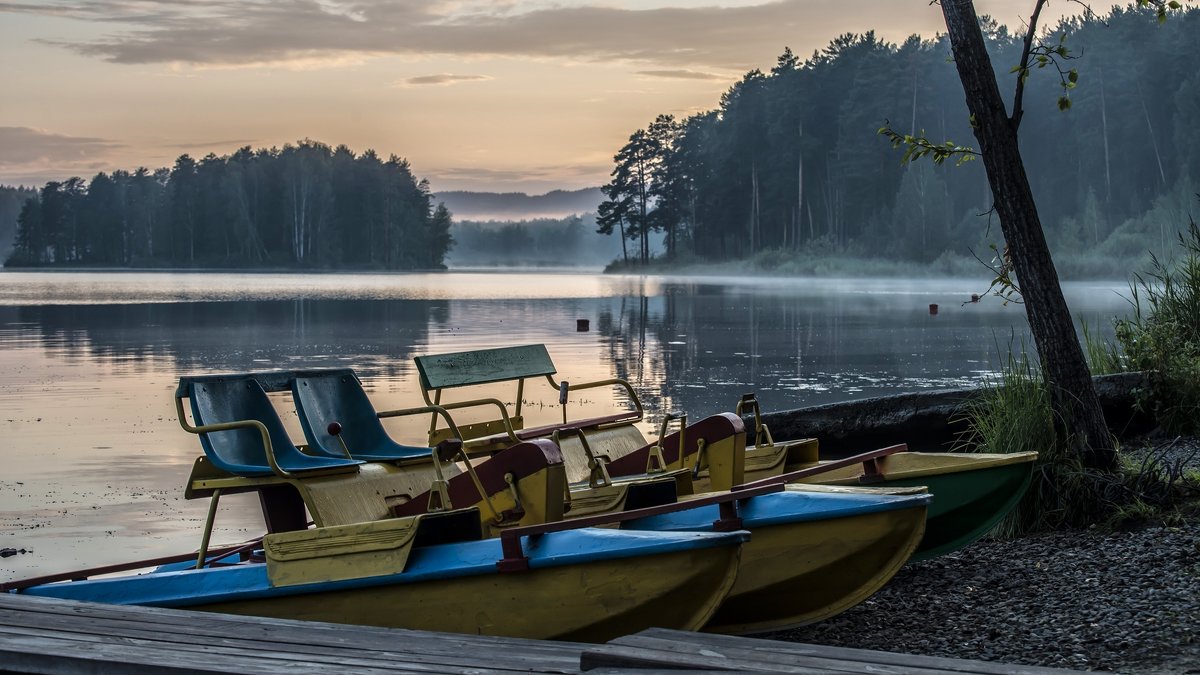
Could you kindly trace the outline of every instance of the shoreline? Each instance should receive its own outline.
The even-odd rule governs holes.
[[[1036,533],[1008,540],[989,537],[948,555],[906,565],[885,587],[858,606],[818,624],[763,636],[771,639],[975,659],[1023,665],[1109,671],[1139,675],[1162,673],[1200,673],[1200,523],[1196,516],[1200,502],[1192,501],[1189,510],[1161,522],[1109,530],[1104,527]],[[1136,462],[1154,458],[1185,471],[1200,471],[1200,439],[1192,437],[1157,438],[1130,443],[1126,451]]]
[[[1136,531],[1104,533],[1095,529],[1038,534],[1008,541],[986,540],[940,558],[909,564],[878,593],[847,612],[814,625],[761,637],[783,640],[1050,667],[1112,671],[1135,674],[1200,672],[1200,536],[1200,525],[1194,522],[1176,527],[1151,527]]]

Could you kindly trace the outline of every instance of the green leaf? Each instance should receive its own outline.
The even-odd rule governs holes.
[[[1078,79],[1078,73],[1076,69],[1071,69],[1068,74],[1068,79],[1070,83],[1076,83]]]
[[[1168,8],[1175,10],[1181,9],[1182,4],[1175,0],[1171,0],[1168,4]]]
[[[1072,104],[1070,98],[1063,96],[1058,99],[1057,103],[1059,111],[1065,111],[1069,110]]]

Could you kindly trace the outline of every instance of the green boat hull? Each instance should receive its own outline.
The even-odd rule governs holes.
[[[936,557],[962,548],[979,539],[992,530],[1022,499],[1031,482],[1033,462],[983,468],[976,470],[870,483],[870,487],[907,487],[926,486],[934,498],[928,509],[925,535],[910,560],[915,561]]]

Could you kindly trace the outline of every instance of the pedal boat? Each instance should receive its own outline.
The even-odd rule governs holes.
[[[393,518],[394,501],[413,493],[413,474],[404,469],[405,459],[371,461],[306,454],[293,445],[259,379],[249,374],[182,378],[175,399],[182,427],[199,435],[205,455],[195,462],[185,496],[211,498],[199,552],[169,560],[146,561],[2,584],[1,591],[112,603],[175,607],[251,615],[530,638],[603,641],[651,626],[696,630],[706,623],[733,586],[746,533],[632,532],[570,524],[551,535],[506,541],[482,538],[481,516],[475,508],[452,509],[439,466],[461,452],[461,445],[449,440],[427,449],[424,466],[432,467],[436,497],[425,514]],[[550,520],[561,514],[564,482],[561,451],[548,440],[536,440],[508,448],[487,462],[487,469],[467,474],[484,491],[519,482],[529,495],[539,489]],[[232,549],[210,549],[209,542],[220,495],[252,491],[260,496],[268,532],[260,541]],[[166,565],[134,576],[91,579],[98,575],[143,569]],[[193,425],[184,413],[183,399],[190,399]]]
[[[22,594],[115,604],[181,608],[220,613],[514,637],[600,642],[656,625],[695,630],[703,626],[732,585],[745,532],[713,533],[628,532],[602,528],[579,528],[521,540],[529,568],[505,572],[496,565],[503,557],[498,539],[456,542],[425,546],[413,544],[420,517],[306,530],[303,537],[267,536],[263,543],[266,561],[219,554],[198,569],[194,560],[133,576],[47,582],[14,590]],[[85,571],[64,575],[73,578],[90,575]]]
[[[780,630],[810,624],[836,615],[866,600],[892,578],[907,561],[922,538],[930,494],[819,493],[787,489],[738,501],[739,525],[752,533],[752,540],[743,545],[741,569],[732,590],[704,631],[743,634]],[[623,528],[683,532],[711,532],[720,519],[718,506],[710,505],[676,510],[627,522]]]
[[[563,518],[578,523],[623,523],[622,527],[658,531],[714,531],[719,499],[736,504],[741,526],[753,533],[750,541],[743,545],[739,576],[732,591],[706,630],[734,633],[764,632],[808,624],[838,614],[867,598],[889,580],[908,559],[922,537],[929,495],[908,491],[904,494],[846,493],[815,494],[784,490],[781,480],[769,492],[729,492],[740,483],[746,435],[743,420],[734,414],[719,414],[689,425],[683,415],[665,417],[656,443],[647,444],[632,424],[565,423],[536,430],[552,438],[567,457],[577,454],[576,468],[587,468],[569,488],[571,506]],[[549,371],[541,345],[416,358],[430,385],[457,386],[495,382],[500,378],[539,375],[532,362]],[[519,486],[511,495],[500,492],[481,498],[466,474],[449,478],[448,492],[454,504],[478,506],[482,511],[504,512],[537,504],[537,496],[525,495]],[[725,489],[711,494],[694,494],[693,481],[701,466],[707,479]],[[396,515],[416,514],[432,494],[418,496],[395,509]],[[520,519],[516,531],[538,524],[528,518]],[[484,399],[456,404],[460,407],[487,404]],[[679,429],[668,435],[667,423],[677,419]],[[679,453],[681,447],[697,449],[692,453]],[[455,424],[456,428],[470,433],[466,424]],[[503,526],[492,531],[507,537]],[[475,428],[491,429],[485,422]]]
[[[932,558],[965,547],[991,531],[1020,501],[1030,485],[1037,453],[987,454],[909,452],[903,443],[876,452],[872,460],[860,455],[845,466],[820,458],[817,438],[776,443],[764,423],[755,396],[745,395],[732,413],[715,414],[689,426],[683,415],[665,415],[656,443],[647,443],[631,419],[618,420],[616,416],[546,426],[523,433],[513,433],[513,438],[554,437],[567,455],[568,477],[574,485],[592,487],[590,502],[602,501],[596,495],[650,479],[655,473],[689,468],[688,475],[674,474],[681,494],[726,490],[740,484],[755,484],[812,467],[826,468],[791,480],[811,485],[852,486],[890,490],[924,486],[936,497],[929,507],[924,535],[911,560]],[[545,346],[532,346],[417,358],[443,358],[447,365],[482,354],[478,361],[491,363],[511,350],[534,350],[542,360]],[[747,444],[742,412],[754,414],[754,444]],[[641,419],[641,405],[628,383],[620,382],[636,405],[637,419]],[[678,417],[680,430],[666,435],[667,422]],[[560,398],[566,417],[566,393],[575,387],[560,383],[564,393]],[[596,476],[602,463],[608,482]],[[570,432],[568,438],[558,439],[564,431]],[[461,378],[462,368],[453,369]]]
[[[692,482],[696,469],[680,462],[691,459],[728,487],[742,482],[739,475],[745,444],[745,425],[736,415],[722,413],[690,425],[679,415],[677,432],[668,434],[665,418],[657,441],[610,462],[613,438],[630,439],[631,425],[558,425],[548,431],[554,443],[581,456],[577,466],[587,466],[586,480],[568,487],[564,477],[557,483],[533,461],[525,468],[516,460],[530,444],[550,443],[543,438],[520,442],[481,462],[458,462],[466,469],[437,481],[426,491],[390,505],[392,516],[410,517],[425,513],[428,504],[477,508],[485,536],[505,536],[508,530],[566,519],[577,524],[611,525],[616,514],[626,521],[641,507],[656,508],[673,515],[643,521],[639,530],[712,529],[711,505],[693,493]],[[812,495],[784,492],[780,481],[773,494],[740,493],[725,499],[746,507],[755,536],[744,546],[734,600],[725,604],[713,629],[728,632],[758,632],[802,625],[830,616],[861,602],[895,574],[921,538],[928,495]],[[273,391],[291,390],[308,443],[332,461],[342,446],[341,457],[383,457],[388,446],[395,455],[413,454],[389,442],[377,419],[393,413],[376,413],[352,370],[255,374]],[[418,358],[424,372],[438,383],[475,383],[513,374],[496,363],[525,363],[525,374],[545,349],[512,348]],[[396,493],[401,480],[436,465],[426,448],[419,468],[410,457],[402,459],[390,484]],[[466,437],[489,426],[457,424],[447,411],[443,416],[450,433]],[[609,476],[613,470],[643,471],[622,479]],[[697,447],[694,455],[680,454],[679,447]],[[497,405],[483,400],[450,405]],[[425,410],[443,410],[435,398]],[[608,443],[598,452],[591,442]],[[561,501],[569,495],[569,510]]]
[[[761,413],[753,395],[746,395],[738,404],[737,413],[752,412],[755,426],[753,446],[748,444],[745,462],[745,479],[750,485],[787,474],[803,476],[791,482],[812,486],[848,486],[893,489],[924,487],[935,497],[928,511],[924,537],[911,559],[917,561],[932,558],[963,548],[987,534],[1021,501],[1031,483],[1037,452],[1003,454],[938,452],[909,452],[903,443],[878,451],[870,458],[865,454],[844,462],[820,457],[818,439],[776,442],[761,419]],[[812,467],[825,467],[824,471],[797,474]],[[703,476],[696,479],[699,488],[705,485]]]

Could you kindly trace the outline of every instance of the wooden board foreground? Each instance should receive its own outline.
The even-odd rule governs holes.
[[[108,605],[0,593],[0,671],[22,673],[86,674],[169,673],[175,675],[199,673],[277,673],[295,675],[322,673],[508,673],[517,672],[614,674],[704,672],[859,673],[1045,675],[1070,671],[655,629],[599,645],[478,636],[217,614],[157,608]]]

